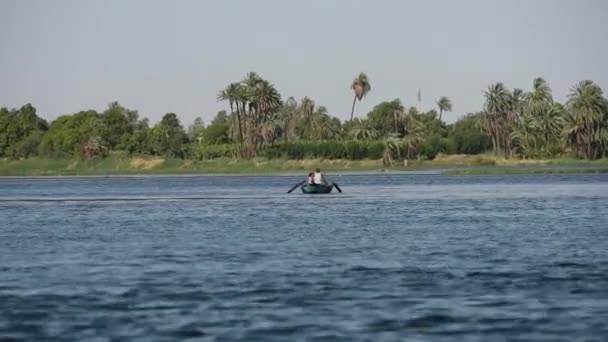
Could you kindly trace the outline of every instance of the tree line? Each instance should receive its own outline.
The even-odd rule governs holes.
[[[485,101],[480,112],[466,114],[448,126],[443,120],[443,113],[453,110],[451,100],[444,96],[435,101],[436,108],[421,113],[416,107],[406,108],[399,99],[379,103],[363,118],[354,117],[357,101],[362,101],[371,90],[370,80],[365,73],[358,74],[349,86],[354,94],[350,119],[343,121],[329,114],[328,109],[307,96],[297,100],[291,96],[284,100],[274,84],[251,71],[240,80],[228,84],[218,92],[217,100],[226,103],[226,110],[221,110],[207,126],[199,116],[186,130],[175,113],[167,113],[153,126],[135,110],[126,108],[116,102],[110,103],[107,109],[101,113],[91,110],[60,116],[50,123],[37,115],[36,108],[29,103],[17,109],[0,108],[0,157],[17,159],[36,156],[59,157],[103,158],[113,151],[122,151],[130,155],[152,155],[179,158],[206,159],[220,157],[247,159],[258,157],[380,159],[389,165],[398,159],[434,158],[438,153],[476,154],[491,151],[506,158],[545,158],[568,156],[592,159],[608,155],[608,102],[599,86],[590,80],[581,81],[571,88],[565,103],[554,101],[549,84],[542,78],[534,78],[530,90],[510,89],[500,82],[490,85],[484,92]]]

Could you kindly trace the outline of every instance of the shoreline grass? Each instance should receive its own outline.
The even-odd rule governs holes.
[[[381,160],[333,160],[311,159],[298,160],[274,159],[235,160],[228,158],[221,158],[201,161],[174,159],[166,159],[158,157],[130,157],[120,154],[114,154],[104,159],[92,161],[68,158],[64,159],[32,158],[21,160],[0,159],[0,176],[67,176],[120,175],[194,175],[217,174],[258,174],[305,173],[317,167],[329,172],[381,172],[438,170],[440,174],[451,175],[549,173],[601,173],[608,172],[608,159],[591,161],[572,159],[527,160],[507,160],[488,155],[439,155],[432,161],[409,161],[406,167],[402,161],[391,167],[384,166]]]
[[[604,168],[573,168],[551,169],[538,168],[526,169],[507,169],[503,168],[489,169],[477,169],[455,170],[445,171],[440,174],[445,175],[507,175],[530,174],[597,174],[608,173],[608,167]]]
[[[266,174],[292,172],[306,173],[319,166],[326,171],[371,171],[384,169],[380,161],[372,160],[351,161],[345,160],[282,160],[276,159],[236,160],[225,158],[201,161],[155,158],[120,158],[110,157],[99,161],[89,161],[69,159],[44,159],[34,158],[17,161],[0,161],[0,176],[67,176],[90,175],[132,175],[136,174],[149,175],[157,175],[220,174]]]

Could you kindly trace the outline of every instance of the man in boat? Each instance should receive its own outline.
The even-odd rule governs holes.
[[[320,168],[316,168],[313,179],[313,185],[327,185],[326,179],[325,178],[321,172]]]

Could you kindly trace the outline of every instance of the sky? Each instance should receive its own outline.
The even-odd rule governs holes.
[[[350,116],[353,95],[349,84],[362,71],[368,75],[372,88],[367,97],[357,104],[355,115],[362,117],[379,102],[400,98],[406,107],[417,105],[417,91],[421,89],[423,110],[432,109],[440,95],[452,99],[453,112],[443,115],[448,123],[467,113],[480,110],[483,105],[483,91],[492,83],[501,81],[508,87],[529,90],[535,77],[542,77],[549,82],[556,100],[564,101],[571,87],[581,80],[590,78],[608,92],[608,1],[600,0],[457,0],[380,0],[374,1],[352,0],[173,0],[0,0],[0,106],[12,108],[31,102],[38,110],[38,114],[47,119],[88,109],[105,110],[110,102],[117,101],[155,123],[167,112],[175,112],[186,127],[199,115],[208,123],[218,110],[227,109],[227,104],[216,101],[216,94],[229,83],[241,79],[248,71],[255,71],[275,85],[285,100],[290,95],[298,100],[307,95],[326,107],[330,114],[345,120]]]

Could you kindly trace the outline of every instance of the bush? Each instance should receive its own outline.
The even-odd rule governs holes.
[[[447,144],[446,140],[442,138],[438,135],[433,135],[425,139],[420,151],[420,154],[426,157],[431,160],[435,158],[438,153],[445,153],[447,148]]]
[[[352,160],[371,159],[380,159],[384,150],[384,143],[381,141],[297,141],[293,142],[283,142],[266,148],[260,152],[261,156],[272,159],[280,158],[289,159],[303,159],[307,158],[326,159],[348,159]]]
[[[38,149],[44,134],[45,133],[39,130],[35,130],[22,140],[10,147],[9,153],[11,157],[16,159],[33,157],[38,155]]]
[[[181,157],[185,159],[202,160],[206,160],[227,157],[232,157],[235,151],[234,146],[230,145],[210,145],[191,144],[185,145],[182,150]]]

